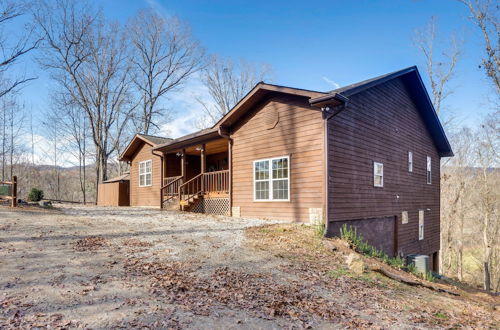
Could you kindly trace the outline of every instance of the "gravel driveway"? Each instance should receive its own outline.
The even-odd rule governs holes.
[[[111,208],[56,205],[56,209],[24,208],[12,209],[0,207],[0,328],[26,329],[65,328],[186,328],[197,329],[360,328],[496,328],[499,320],[491,297],[485,297],[484,303],[404,285],[372,272],[354,274],[344,267],[345,257],[353,252],[346,245],[326,245],[313,227],[295,225],[263,226],[274,222],[254,219],[243,219],[140,208]]]
[[[0,326],[24,326],[41,325],[90,327],[94,328],[149,325],[155,327],[185,327],[204,328],[208,323],[215,327],[241,326],[242,319],[249,326],[267,327],[265,320],[234,312],[229,313],[223,309],[217,313],[226,314],[224,319],[193,314],[150,294],[150,286],[144,277],[130,275],[123,266],[132,259],[144,262],[169,260],[196,264],[198,274],[208,274],[214,269],[228,266],[249,272],[267,270],[272,271],[280,261],[264,253],[243,248],[244,230],[249,227],[272,223],[268,221],[193,214],[142,208],[111,208],[56,205],[56,210],[20,210],[12,211],[7,208],[0,208],[0,308]]]

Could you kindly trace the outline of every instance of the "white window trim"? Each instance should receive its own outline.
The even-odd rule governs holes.
[[[425,236],[424,234],[425,232],[425,214],[424,210],[419,210],[419,225],[418,230],[419,240],[423,240]]]
[[[148,187],[152,186],[153,180],[153,175],[152,177],[153,171],[152,164],[152,160],[147,160],[139,162],[138,172],[138,176],[139,182],[138,180],[139,186],[140,187]],[[141,174],[140,172],[141,164],[145,164],[144,165],[147,169],[146,163],[149,163],[147,162],[151,163],[150,167],[151,171],[149,173],[151,176],[151,182],[148,186],[148,184],[141,185],[141,175],[145,175],[145,177],[148,173],[148,172]],[[146,178],[144,181],[146,182]]]
[[[374,161],[373,164],[373,186],[376,187],[384,187],[384,172],[383,163]],[[379,175],[380,174],[376,174],[376,169],[377,165],[381,165],[382,169],[382,173]],[[381,176],[382,180],[381,179],[381,184],[376,184],[375,181],[375,177],[377,176]]]
[[[408,170],[409,172],[413,172],[413,154],[410,150],[408,153]]]
[[[432,158],[429,156],[427,156],[426,161],[426,180],[427,184],[432,184]]]
[[[291,171],[290,156],[286,155],[277,157],[254,160],[252,164],[253,180],[253,202],[289,202],[291,194],[290,186],[291,176]],[[286,199],[273,199],[273,182],[277,180],[283,180],[283,178],[279,179],[272,179],[272,161],[278,159],[287,159],[288,167],[288,176],[287,180],[288,198]],[[265,199],[256,199],[256,191],[255,164],[258,162],[268,161],[269,163],[269,180],[258,180],[261,181],[270,181],[269,190],[269,199],[263,200]]]

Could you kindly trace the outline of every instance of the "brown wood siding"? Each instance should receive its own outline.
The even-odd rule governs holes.
[[[440,159],[432,140],[409,94],[401,81],[396,79],[351,97],[347,109],[328,121],[329,175],[328,179],[329,203],[329,221],[339,221],[392,216],[397,216],[398,226],[398,250],[404,254],[417,253],[429,254],[440,249]],[[373,186],[373,161],[384,163],[384,188],[379,188]],[[418,209],[425,209],[424,240],[418,241]],[[432,184],[426,184],[426,156],[432,156]],[[409,224],[401,224],[401,211],[409,211]],[[408,151],[413,152],[413,173],[408,171]]]
[[[169,177],[180,176],[181,174],[181,157],[176,155],[175,153],[171,154],[166,154],[165,156],[166,166],[166,170],[165,177]]]
[[[233,140],[232,174],[233,178],[232,194],[233,198],[232,207],[240,207],[241,216],[282,219],[305,222],[309,221],[309,208],[324,208],[324,164],[323,160],[324,148],[324,132],[323,121],[321,112],[309,106],[307,98],[287,95],[277,95],[267,100],[247,115],[232,130],[231,136]],[[282,156],[290,155],[290,202],[254,202],[253,171],[253,161],[257,160]],[[269,118],[273,116],[272,112],[278,112],[279,120],[276,126],[270,130]]]
[[[117,182],[98,184],[98,206],[129,206],[129,180],[124,182]]]
[[[160,206],[160,202],[161,162],[161,157],[152,154],[152,146],[144,142],[132,158],[130,170],[130,206]],[[139,163],[147,160],[152,160],[152,185],[145,187],[139,187]]]

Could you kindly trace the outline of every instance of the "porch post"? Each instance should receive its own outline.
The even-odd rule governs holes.
[[[186,156],[185,149],[182,149],[181,160],[181,175],[184,182],[186,181]]]
[[[201,155],[200,159],[201,161],[201,174],[204,174],[206,170],[206,158],[205,151],[206,145],[204,144],[202,144],[201,149]],[[201,178],[201,190],[204,194],[205,190],[205,179],[203,175]]]
[[[163,209],[163,188],[162,188],[164,185],[164,171],[165,161],[164,163],[165,158],[165,154],[163,152],[161,157],[160,155],[160,208]]]
[[[228,161],[229,181],[229,216],[232,216],[232,169],[232,139],[229,138],[228,141]]]

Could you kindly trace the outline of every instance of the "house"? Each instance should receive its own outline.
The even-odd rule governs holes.
[[[160,190],[162,185],[160,173],[160,169],[162,165],[161,157],[153,155],[153,148],[173,140],[172,139],[142,134],[136,134],[132,139],[121,155],[120,160],[130,163],[130,172],[129,176],[130,188],[129,186],[130,195],[129,202],[131,206],[158,206],[160,203]]]
[[[440,248],[440,158],[454,155],[416,67],[411,67],[328,92],[320,92],[260,83],[255,86],[236,106],[211,128],[133,152],[127,150],[121,158],[131,161],[131,204],[146,201],[152,205],[175,205],[186,211],[231,215],[235,217],[255,217],[292,220],[299,222],[326,222],[327,235],[338,235],[342,224],[354,226],[371,243],[392,255],[416,253],[429,255],[434,269],[437,269],[437,254]],[[151,175],[154,183],[158,174],[163,183],[147,190],[142,187],[139,175]],[[147,160],[159,165],[146,167],[144,174],[138,171],[139,165]]]

